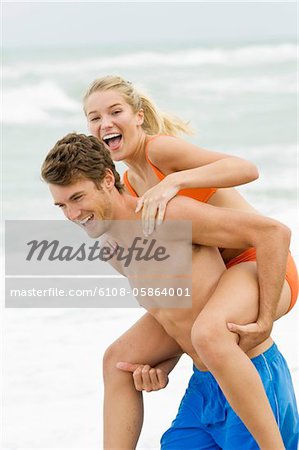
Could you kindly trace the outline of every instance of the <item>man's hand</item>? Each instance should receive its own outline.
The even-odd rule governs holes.
[[[119,369],[127,372],[131,372],[133,375],[134,384],[137,391],[144,391],[148,392],[155,391],[162,389],[166,387],[168,383],[168,374],[163,370],[159,368],[153,368],[148,365],[137,364],[133,364],[126,362],[118,362],[116,366]]]
[[[239,325],[232,323],[228,323],[227,326],[230,331],[238,334],[240,338],[238,344],[244,352],[247,352],[256,346],[264,341],[270,336],[273,325],[273,322],[267,324],[257,321],[256,323],[252,323],[244,325]]]

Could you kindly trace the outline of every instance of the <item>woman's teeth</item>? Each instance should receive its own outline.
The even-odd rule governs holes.
[[[120,141],[122,137],[122,135],[118,133],[112,133],[103,137],[103,140],[109,147],[112,143],[112,147],[118,144]]]
[[[120,134],[118,133],[112,133],[114,134],[109,134],[104,136],[103,139],[104,141],[120,136]]]

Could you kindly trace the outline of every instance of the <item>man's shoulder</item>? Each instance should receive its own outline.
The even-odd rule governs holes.
[[[206,205],[192,198],[185,196],[181,195],[177,195],[168,202],[165,215],[165,220],[191,220],[194,215],[198,214],[205,209]]]

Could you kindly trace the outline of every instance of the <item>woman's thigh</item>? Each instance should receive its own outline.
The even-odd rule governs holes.
[[[244,262],[232,267],[224,272],[220,279],[216,289],[211,297],[203,309],[201,314],[203,314],[207,317],[217,310],[217,317],[226,322],[234,322],[240,324],[244,324],[256,321],[258,316],[259,304],[259,288],[257,272],[257,266],[255,262]],[[276,319],[285,314],[288,309],[290,303],[291,297],[290,289],[288,283],[285,281],[281,294],[277,310]]]

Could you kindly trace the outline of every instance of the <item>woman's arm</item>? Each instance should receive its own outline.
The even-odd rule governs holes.
[[[210,151],[200,148],[177,137],[165,136],[159,136],[148,143],[147,155],[150,160],[166,177],[152,188],[147,191],[139,200],[137,205],[136,212],[140,211],[143,207],[142,215],[143,229],[145,235],[152,234],[156,223],[158,225],[163,221],[167,204],[181,189],[192,188],[227,188],[248,183],[258,178],[258,172],[256,166],[252,163],[241,158],[236,157],[217,152]]]
[[[207,150],[194,145],[177,137],[161,136],[149,142],[148,149],[148,157],[164,174],[171,177],[179,189],[192,188],[205,188],[209,187],[226,188],[241,185],[256,180],[259,175],[256,166],[252,163],[244,159],[222,153]]]

